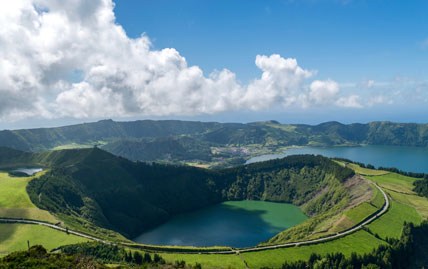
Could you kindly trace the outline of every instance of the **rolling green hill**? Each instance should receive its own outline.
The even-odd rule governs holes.
[[[157,121],[147,120],[128,122],[116,122],[109,119],[97,122],[81,124],[62,127],[21,130],[8,130],[0,131],[0,145],[24,151],[40,152],[53,149],[88,147],[99,146],[112,153],[132,160],[177,162],[182,161],[221,162],[238,157],[248,157],[253,154],[276,152],[285,146],[298,145],[307,145],[318,146],[372,144],[379,145],[428,146],[428,124],[399,123],[385,122],[373,122],[366,124],[351,124],[347,125],[336,122],[328,122],[317,125],[287,124],[281,124],[275,121],[259,122],[245,124],[237,123],[227,123],[180,121]],[[220,154],[212,148],[245,147],[240,151],[232,151],[222,150]]]

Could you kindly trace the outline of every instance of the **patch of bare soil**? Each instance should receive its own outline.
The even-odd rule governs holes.
[[[370,201],[373,196],[373,190],[368,181],[361,176],[360,175],[356,175],[346,181],[344,185],[348,190],[349,192],[350,197],[350,201],[347,207],[348,210],[348,208],[352,208],[359,205],[364,202],[369,201]]]

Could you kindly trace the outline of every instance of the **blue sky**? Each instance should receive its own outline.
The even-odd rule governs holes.
[[[66,1],[44,0],[16,0],[5,5],[0,13],[0,45],[0,129],[53,126],[112,118],[116,120],[153,119],[173,119],[247,122],[272,119],[287,123],[317,123],[333,120],[349,123],[382,120],[405,122],[427,122],[428,104],[428,1],[364,0],[205,0],[144,0],[138,1],[120,0]]]
[[[186,0],[182,1],[133,1],[117,0],[115,10],[117,20],[125,29],[130,36],[135,37],[145,33],[153,39],[154,48],[174,47],[192,64],[198,65],[208,72],[214,69],[228,68],[236,72],[239,78],[244,81],[255,78],[260,72],[254,64],[254,55],[278,53],[283,56],[296,58],[301,66],[318,70],[320,76],[333,78],[343,82],[356,82],[369,79],[382,80],[390,80],[400,76],[426,79],[428,74],[427,62],[428,58],[427,44],[423,45],[428,39],[427,1],[382,1],[378,0],[364,1],[315,0],[275,1],[219,0],[211,1]]]

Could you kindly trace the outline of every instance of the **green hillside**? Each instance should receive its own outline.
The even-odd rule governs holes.
[[[62,127],[19,130],[8,130],[0,131],[0,146],[4,146],[25,151],[40,152],[53,149],[82,148],[92,147],[97,145],[112,153],[132,160],[147,161],[164,161],[172,163],[197,161],[225,166],[243,162],[245,158],[256,155],[280,151],[284,147],[294,145],[304,146],[305,145],[318,146],[374,144],[375,145],[428,146],[428,124],[420,124],[381,122],[373,122],[366,124],[342,124],[338,122],[328,122],[317,125],[281,124],[275,121],[259,122],[245,124],[239,123],[227,123],[180,121],[167,120],[163,121],[154,121],[148,120],[128,122],[116,122],[109,119],[97,122],[81,124]]]
[[[11,179],[5,174],[1,187],[13,188],[21,195],[19,200],[22,205],[36,205],[51,212],[71,228],[122,241],[127,240],[109,230],[117,231],[126,236],[130,237],[179,213],[222,201],[247,199],[290,202],[300,206],[311,219],[272,238],[269,244],[319,237],[328,234],[334,234],[355,224],[382,207],[384,201],[380,193],[368,180],[375,182],[387,192],[391,203],[390,209],[378,219],[367,225],[364,229],[339,239],[319,244],[227,255],[161,253],[166,261],[173,263],[177,260],[183,260],[188,264],[202,264],[203,268],[227,268],[232,265],[243,269],[247,263],[251,268],[271,267],[280,269],[283,263],[302,260],[306,261],[316,253],[320,263],[334,259],[351,261],[355,251],[363,261],[369,252],[376,257],[394,250],[400,237],[407,222],[418,224],[428,217],[428,200],[414,193],[414,187],[423,194],[425,189],[425,181],[393,173],[362,168],[354,164],[348,165],[319,156],[292,156],[282,159],[218,170],[209,170],[183,166],[139,163],[115,156],[97,148],[65,150],[40,153],[25,153],[0,147],[4,167],[17,162],[33,166],[41,165],[49,168],[45,175],[29,179],[21,178]],[[6,254],[13,250],[25,249],[26,238],[50,248],[85,240],[43,227],[17,224],[2,224],[1,237],[6,240],[0,253]],[[21,192],[27,183],[31,201]],[[16,203],[9,199],[3,199],[3,204]],[[354,172],[346,167],[350,167],[362,175],[353,176]],[[343,256],[330,256],[335,252],[341,252]],[[388,258],[379,261],[395,261]],[[410,240],[403,243],[411,244]]]
[[[165,161],[188,160],[197,160],[209,162],[212,161],[212,157],[210,143],[186,136],[178,137],[165,137],[157,138],[135,139],[125,139],[112,142],[102,146],[102,149],[113,153],[118,156],[121,156],[134,161],[147,161],[160,160]]]
[[[0,172],[0,218],[24,218],[43,221],[47,221],[55,224],[58,220],[48,212],[38,208],[32,203],[28,194],[26,191],[26,187],[31,180],[38,176],[40,176],[45,172],[42,172],[35,176],[29,177],[11,177],[7,172]]]
[[[353,171],[337,164],[329,159],[319,156],[292,156],[282,159],[222,170],[211,170],[182,166],[175,166],[154,163],[150,164],[134,162],[113,155],[97,148],[56,151],[32,154],[16,155],[21,161],[27,160],[29,165],[40,165],[51,168],[46,174],[29,182],[27,189],[31,199],[39,208],[47,210],[64,220],[73,221],[75,225],[100,227],[117,231],[130,238],[169,219],[172,215],[194,210],[228,200],[261,200],[292,203],[302,207],[308,215],[315,216],[338,206],[345,207],[349,201],[350,191],[344,187],[345,180],[353,175]],[[14,159],[9,150],[2,150],[10,157],[8,163]],[[321,194],[317,193],[321,189],[327,190]]]
[[[6,130],[0,132],[0,145],[28,151],[41,151],[68,144],[88,144],[92,145],[97,144],[101,141],[112,141],[117,139],[132,138],[146,138],[199,134],[216,127],[219,123],[188,122],[171,120],[163,121],[153,121],[149,120],[130,122],[115,122],[111,120],[104,120],[93,123],[87,123],[61,127],[17,130]]]
[[[243,262],[236,268],[359,268],[423,268],[428,265],[427,256],[427,248],[428,240],[426,231],[428,227],[427,223],[422,221],[428,219],[428,199],[417,195],[413,190],[413,184],[417,185],[421,180],[389,172],[377,173],[378,170],[364,169],[364,174],[372,174],[367,178],[379,184],[388,194],[391,204],[391,208],[377,220],[367,225],[364,229],[342,238],[323,243],[245,253],[235,256],[236,260],[232,260],[228,255],[228,262],[237,262],[240,258]],[[181,259],[193,264],[201,263],[204,268],[228,268],[227,264],[222,263],[223,255],[179,254],[163,254],[166,260],[174,260]],[[378,207],[380,202],[375,195],[370,203]],[[366,266],[371,263],[379,267],[361,267]],[[358,166],[353,165],[357,172],[361,170]],[[401,264],[400,267],[390,267],[396,264]],[[355,263],[355,267],[346,267],[349,265]]]

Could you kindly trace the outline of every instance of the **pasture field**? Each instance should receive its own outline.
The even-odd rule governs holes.
[[[389,192],[391,193],[389,193],[392,199],[400,203],[408,205],[414,208],[422,218],[427,219],[428,219],[428,200],[424,197],[419,196],[415,195],[410,195],[399,193]]]
[[[378,183],[390,196],[394,200],[398,202],[409,206],[414,208],[422,218],[427,219],[428,217],[428,199],[424,197],[418,196],[413,190],[414,185],[413,184],[417,179],[393,173],[388,174],[388,175],[368,177],[371,180]]]
[[[26,191],[26,187],[29,181],[38,176],[42,175],[45,172],[41,172],[34,176],[28,177],[12,177],[6,172],[0,172],[0,218],[19,218],[32,219],[54,223],[58,220],[47,211],[37,208],[31,201]],[[63,244],[66,244],[86,241],[78,237],[69,235],[49,228],[36,225],[10,224],[4,224],[0,223],[0,255],[5,255],[13,251],[24,250],[27,248],[27,239],[32,244],[42,244],[49,249],[57,247]]]
[[[367,226],[370,230],[372,232],[379,235],[382,239],[391,238],[396,238],[398,239],[401,235],[404,222],[412,222],[418,225],[422,220],[421,216],[417,213],[415,209],[407,205],[392,200],[390,208],[388,212],[380,218],[376,220],[372,223]]]
[[[0,208],[23,208],[34,207],[26,191],[26,186],[33,177],[10,177],[7,172],[0,172]]]
[[[29,181],[36,177],[43,175],[46,172],[41,172],[34,176],[28,177],[12,177],[6,172],[0,172],[0,217],[7,218],[24,218],[45,221],[53,223],[57,222],[55,217],[47,211],[39,209],[32,203],[26,190],[26,187]]]
[[[413,191],[414,183],[417,179],[393,173],[388,173],[388,174],[377,176],[366,176],[371,180],[379,184],[387,193],[391,201],[391,206],[389,211],[384,216],[367,226],[372,232],[377,234],[382,238],[390,237],[391,238],[399,238],[401,234],[404,221],[419,224],[424,219],[428,218],[428,198],[417,196]]]
[[[413,183],[418,179],[410,177],[394,173],[390,173],[386,174],[377,176],[367,176],[365,177],[375,182],[386,191],[391,191],[401,193],[412,194],[416,195],[413,191],[414,186]]]
[[[375,194],[371,201],[370,202],[371,205],[379,209],[384,205],[385,201],[383,194],[381,193],[377,187],[373,186],[372,185],[372,188],[375,192]]]
[[[172,262],[179,260],[184,260],[188,264],[194,265],[198,263],[202,264],[203,268],[245,268],[245,261],[250,268],[259,268],[263,267],[280,268],[285,261],[295,261],[303,259],[308,259],[312,253],[326,254],[334,252],[341,252],[348,256],[353,252],[362,253],[370,252],[374,248],[382,244],[387,244],[387,243],[374,237],[374,236],[365,231],[360,231],[340,239],[329,242],[314,245],[284,248],[254,252],[242,253],[238,255],[233,254],[225,255],[197,254],[172,254],[160,253],[167,261]]]
[[[369,216],[376,212],[379,209],[367,202],[364,202],[358,206],[347,211],[343,214],[355,225],[367,218],[367,216]]]
[[[21,250],[27,250],[27,239],[30,243],[30,245],[43,245],[46,249],[51,250],[63,245],[79,243],[88,241],[88,239],[68,234],[46,227],[38,225],[14,224],[4,224],[0,223],[0,256],[3,256],[11,252]]]
[[[376,238],[372,235],[365,231],[359,231],[355,233],[340,239],[329,242],[313,245],[288,248],[264,251],[247,253],[241,253],[242,256],[248,264],[250,268],[260,268],[266,266],[274,268],[281,268],[281,265],[286,261],[307,260],[312,253],[325,254],[337,252],[342,252],[345,256],[350,256],[352,252],[361,253],[365,253],[369,252],[378,246],[387,243]]]
[[[72,149],[76,149],[89,148],[93,147],[93,145],[81,144],[73,143],[69,143],[71,144],[66,144],[54,147],[52,150],[59,150]]]
[[[105,141],[91,141],[93,142],[83,143],[85,144],[73,143],[65,144],[61,145],[51,148],[51,150],[58,150],[75,149],[80,149],[91,148],[95,146],[95,145],[100,146],[105,145],[108,143]]]
[[[346,166],[352,169],[357,173],[364,176],[374,176],[385,175],[389,173],[391,172],[381,170],[367,169],[369,168],[360,167],[359,165],[351,163],[347,163]]]

